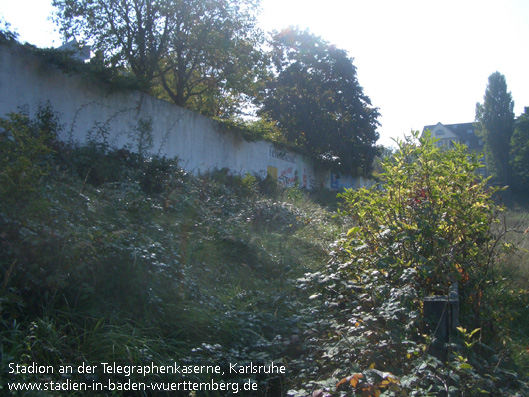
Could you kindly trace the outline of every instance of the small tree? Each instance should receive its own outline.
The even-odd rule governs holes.
[[[491,174],[495,180],[506,185],[511,183],[511,173],[509,161],[510,144],[514,125],[514,103],[512,99],[511,93],[507,91],[507,86],[505,78],[501,73],[496,72],[489,76],[483,104],[476,103],[476,120],[479,124],[478,130],[477,134],[482,138],[485,143],[485,147],[488,153],[487,160],[488,167]]]

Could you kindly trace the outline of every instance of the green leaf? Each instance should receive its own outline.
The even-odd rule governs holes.
[[[354,227],[350,229],[349,229],[347,233],[347,236],[350,236],[358,233],[361,229],[360,227]]]

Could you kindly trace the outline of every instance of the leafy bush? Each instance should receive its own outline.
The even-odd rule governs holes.
[[[283,135],[275,122],[272,122],[261,119],[253,121],[234,118],[235,119],[218,119],[219,123],[221,123],[222,127],[229,130],[235,131],[243,136],[247,141],[266,140],[278,143],[285,143]]]
[[[504,349],[500,354],[487,345],[502,347],[504,342],[498,339],[500,328],[509,326],[508,322],[497,323],[494,301],[499,280],[494,277],[498,255],[505,251],[498,241],[501,234],[495,226],[500,209],[494,204],[493,195],[497,190],[489,188],[486,181],[478,176],[479,159],[458,144],[452,151],[437,148],[434,140],[427,134],[420,139],[416,133],[399,144],[399,152],[382,164],[382,184],[369,189],[347,190],[341,195],[344,201],[341,214],[353,221],[354,225],[343,238],[333,243],[330,262],[324,271],[308,274],[300,280],[302,288],[312,290],[311,299],[320,303],[312,309],[312,316],[318,316],[306,327],[307,355],[293,362],[305,384],[331,391],[349,390],[367,396],[377,396],[384,391],[389,395],[420,395],[433,394],[464,395],[482,390],[497,395],[505,395],[524,386],[516,374],[509,372],[509,354]],[[428,295],[448,295],[449,287],[455,283],[459,284],[461,333],[452,332],[444,358],[432,350],[433,336],[426,329],[423,321],[422,302]],[[327,381],[315,381],[312,374],[328,374]],[[305,395],[310,389],[292,390],[291,395]]]
[[[176,189],[182,182],[180,178],[185,175],[179,167],[177,161],[168,159],[164,157],[155,156],[143,159],[140,169],[141,174],[140,176],[139,183],[143,191],[147,194],[158,194]]]
[[[27,108],[17,113],[10,113],[6,119],[0,119],[0,198],[7,204],[19,206],[31,199],[39,188],[41,179],[50,171],[52,150],[57,143],[57,137],[60,127],[57,117],[49,105],[38,108],[36,119],[30,119]]]
[[[349,230],[346,250],[364,246],[360,253],[366,255],[365,261],[381,269],[414,269],[417,273],[417,281],[421,288],[420,295],[445,294],[452,283],[459,282],[464,307],[479,309],[487,278],[492,266],[492,251],[497,241],[492,225],[497,222],[500,210],[493,201],[493,194],[498,190],[487,187],[487,180],[478,177],[476,171],[481,166],[477,155],[467,153],[463,145],[449,151],[434,147],[435,143],[428,135],[416,142],[409,140],[401,144],[399,152],[390,160],[383,164],[383,185],[368,189],[348,190],[341,195],[345,201],[343,214],[352,217],[356,226]],[[479,321],[479,310],[470,313]],[[359,260],[355,251],[354,259]]]
[[[0,21],[0,44],[3,45],[10,45],[18,43],[18,38],[19,34],[10,30],[11,29],[11,25],[6,21],[2,19]]]

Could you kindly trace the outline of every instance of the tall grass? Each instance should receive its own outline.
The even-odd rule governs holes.
[[[529,254],[529,211],[519,204],[522,198],[512,198],[509,203],[505,217],[501,221],[501,227],[505,232],[504,240],[516,248],[503,258],[499,265],[498,276],[502,278],[502,286],[497,295],[497,311],[510,313],[509,318],[504,320],[511,322],[510,333],[507,338],[510,343],[510,349],[516,362],[529,377]]]

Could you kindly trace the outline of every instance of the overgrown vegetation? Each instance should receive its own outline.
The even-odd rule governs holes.
[[[216,119],[226,128],[239,133],[248,141],[266,140],[280,144],[286,145],[286,141],[282,136],[282,134],[276,123],[272,121],[267,121],[262,119],[254,120],[246,120],[233,118],[231,119]],[[290,149],[294,149],[294,145],[288,145]]]
[[[0,204],[0,262],[1,364],[0,389],[7,394],[7,381],[64,380],[63,374],[9,374],[9,364],[73,365],[115,362],[119,365],[187,363],[216,364],[224,368],[230,363],[267,363],[297,352],[298,344],[290,338],[300,326],[298,311],[303,292],[297,292],[292,280],[324,262],[327,245],[343,227],[327,211],[312,203],[298,188],[282,190],[274,182],[251,176],[237,177],[221,171],[195,178],[182,171],[176,161],[163,158],[148,158],[123,150],[114,150],[96,139],[81,147],[60,144],[56,138],[61,125],[51,109],[45,106],[34,120],[25,112],[11,114],[0,122]],[[258,395],[277,395],[284,387],[285,378],[247,375],[259,384]],[[72,380],[105,380],[103,375],[69,374]],[[145,380],[133,375],[132,380]],[[167,380],[178,381],[174,375]]]
[[[390,395],[515,395],[527,392],[527,316],[528,290],[511,286],[499,270],[512,258],[513,245],[503,239],[506,230],[497,223],[502,210],[492,199],[499,190],[490,188],[474,171],[481,165],[476,155],[469,155],[463,146],[456,145],[455,150],[440,150],[427,134],[420,141],[416,135],[399,144],[399,151],[382,164],[382,186],[343,193],[342,215],[353,220],[354,226],[334,244],[330,262],[322,272],[309,273],[300,279],[301,287],[314,290],[313,320],[305,327],[306,354],[294,363],[305,386],[288,393],[295,396],[336,394],[369,396]],[[453,330],[440,354],[434,347],[433,330],[427,328],[423,318],[423,299],[431,295],[448,295],[450,285],[459,284],[460,328]],[[526,366],[519,373],[518,365]]]
[[[178,161],[113,149],[96,135],[82,147],[62,143],[56,138],[63,125],[48,105],[31,118],[24,110],[0,120],[0,277],[1,362],[0,390],[6,395],[10,381],[144,381],[144,377],[80,373],[10,374],[10,364],[50,366],[113,363],[120,365],[215,364],[227,369],[230,363],[279,363],[287,367],[287,375],[194,375],[187,377],[156,375],[154,381],[208,380],[242,382],[251,378],[259,390],[241,395],[269,396],[382,395],[522,395],[527,392],[529,294],[520,278],[527,274],[527,254],[514,248],[527,248],[523,214],[511,214],[501,222],[504,211],[495,201],[500,191],[489,187],[475,172],[481,163],[461,145],[450,151],[440,150],[428,136],[401,141],[398,153],[386,157],[380,167],[381,186],[341,194],[340,216],[333,216],[337,203],[328,191],[309,194],[296,188],[282,189],[273,181],[250,175],[239,177],[222,170],[199,177],[190,176],[178,167]],[[422,301],[431,294],[444,295],[456,281],[460,292],[460,328],[453,331],[442,356],[431,350],[435,338],[423,322]],[[135,133],[148,146],[147,122],[143,120]]]

